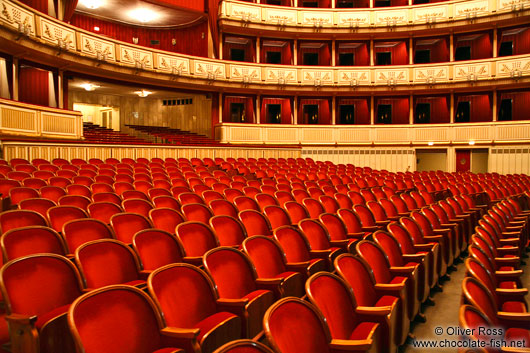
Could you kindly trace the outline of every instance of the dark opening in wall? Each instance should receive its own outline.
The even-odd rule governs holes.
[[[280,124],[281,122],[281,112],[282,108],[281,104],[267,104],[267,123],[276,124]]]
[[[416,106],[415,112],[414,123],[417,124],[425,124],[430,123],[430,119],[431,107],[430,103],[418,103]]]
[[[303,65],[317,66],[319,63],[319,54],[317,53],[304,53],[303,56]]]
[[[458,102],[455,119],[455,122],[469,122],[470,120],[471,101],[462,101]]]
[[[355,120],[355,106],[353,105],[347,104],[349,105],[340,105],[339,110],[340,124],[354,124]]]
[[[464,46],[456,48],[455,55],[455,61],[470,60],[471,60],[471,47],[467,46]]]
[[[230,50],[230,60],[237,61],[245,61],[245,50],[242,49],[232,48]]]
[[[309,124],[318,124],[319,116],[319,109],[318,105],[314,104],[308,104],[303,106],[304,122],[304,123]]]
[[[240,122],[244,122],[246,118],[245,115],[245,105],[242,103],[230,103],[230,117],[231,122],[240,123]]]
[[[414,58],[414,62],[415,64],[419,64],[430,63],[431,61],[431,51],[427,49],[428,50],[416,50]]]
[[[390,104],[379,104],[377,110],[377,120],[376,122],[380,124],[391,124],[392,122],[392,105]]]
[[[339,53],[339,66],[353,66],[354,64],[354,53]]]
[[[282,60],[282,54],[281,52],[277,52],[269,51],[267,52],[266,53],[266,63],[271,64],[281,64]]]
[[[376,54],[376,65],[391,65],[392,61],[392,59],[391,52],[379,52],[377,53]]]
[[[498,117],[498,121],[511,121],[512,119],[512,110],[513,100],[511,99],[502,99],[500,105],[500,107]]]
[[[511,41],[505,41],[500,44],[499,52],[498,57],[507,56],[513,55],[513,42]]]

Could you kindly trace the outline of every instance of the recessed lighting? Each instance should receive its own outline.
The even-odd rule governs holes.
[[[94,31],[100,31],[100,27],[96,26],[92,29],[94,29]]]
[[[473,140],[472,140],[467,143],[470,145],[475,145],[475,141]]]
[[[84,83],[79,85],[87,91],[94,91],[95,89],[100,87],[99,85],[95,85],[91,83]]]
[[[429,146],[433,146],[434,144],[435,143],[431,141],[429,142],[428,143]]]
[[[129,16],[140,22],[145,23],[150,22],[158,18],[159,14],[149,9],[143,8],[138,8],[129,12]]]
[[[103,1],[101,0],[81,0],[82,5],[90,9],[96,9],[100,7],[103,3]]]
[[[153,92],[145,90],[141,89],[143,90],[133,92],[138,95],[140,97],[146,97],[153,93]]]

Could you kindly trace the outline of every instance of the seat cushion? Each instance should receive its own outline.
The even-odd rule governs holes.
[[[405,282],[407,278],[405,278],[407,277],[397,276],[393,278],[390,283],[393,284],[401,284]]]
[[[371,332],[377,324],[372,322],[363,322],[356,326],[354,330],[351,334],[349,338],[351,340],[363,340],[368,338]]]
[[[40,331],[43,326],[49,321],[54,318],[68,312],[70,305],[71,304],[66,304],[68,305],[61,306],[52,310],[51,311],[44,314],[38,316],[37,320],[35,323],[35,327]]]
[[[257,290],[250,293],[249,293],[242,298],[247,299],[250,301],[251,301],[256,298],[270,291],[266,290]]]
[[[218,312],[204,319],[196,324],[196,328],[199,328],[200,330],[198,337],[197,337],[200,342],[206,333],[210,332],[214,328],[220,324],[226,321],[238,317],[232,313],[224,312]]]
[[[526,312],[526,308],[524,304],[525,303],[514,301],[508,301],[502,304],[502,311],[516,313],[522,313]]]
[[[516,289],[517,287],[517,283],[513,281],[503,281],[498,284],[498,288],[505,289]]]
[[[519,341],[524,340],[526,345],[525,344],[525,348],[529,348],[530,346],[530,330],[527,330],[519,328],[508,328],[505,335],[505,340],[508,341],[516,340]]]
[[[382,296],[376,303],[375,306],[378,307],[387,306],[391,306],[398,301],[397,300],[399,299],[393,296],[389,296],[385,295],[386,296]]]

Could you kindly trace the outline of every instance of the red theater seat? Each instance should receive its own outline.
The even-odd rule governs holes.
[[[148,229],[137,232],[134,237],[132,245],[139,258],[144,273],[149,273],[163,266],[173,263],[179,263],[183,262],[183,250],[180,244],[177,240],[175,236],[165,231],[157,229]]]

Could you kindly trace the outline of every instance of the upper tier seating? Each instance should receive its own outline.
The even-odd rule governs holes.
[[[206,136],[192,132],[174,128],[155,126],[133,125],[125,125],[130,128],[149,135],[153,137],[156,143],[184,145],[195,145],[216,146],[220,145],[220,143]]]

